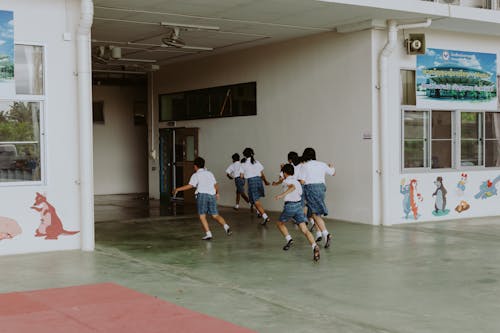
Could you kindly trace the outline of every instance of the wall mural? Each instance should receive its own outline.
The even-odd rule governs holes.
[[[22,233],[22,230],[18,223],[14,220],[9,218],[0,216],[0,241],[6,239],[11,239]]]
[[[48,202],[46,196],[43,195],[37,192],[36,195],[34,204],[30,208],[40,213],[40,226],[36,229],[35,236],[37,237],[41,237],[45,236],[45,239],[57,239],[61,235],[74,235],[80,231],[70,231],[64,230],[62,223],[59,217],[56,212],[55,208]]]
[[[412,178],[408,184],[406,184],[406,179],[402,178],[400,186],[400,192],[403,196],[403,210],[405,215],[405,219],[414,218],[412,219],[417,220],[420,215],[418,213],[418,203],[423,201],[422,194],[418,193],[417,186],[417,180]]]
[[[486,199],[497,195],[497,190],[496,186],[497,184],[500,180],[500,176],[498,176],[492,181],[489,179],[483,182],[480,186],[479,192],[474,196],[477,199]]]
[[[446,209],[446,199],[447,191],[443,183],[443,178],[441,177],[437,177],[435,182],[434,180],[434,184],[436,188],[435,192],[431,195],[436,198],[435,199],[434,211],[431,213],[435,216],[444,216],[448,214],[450,209]]]

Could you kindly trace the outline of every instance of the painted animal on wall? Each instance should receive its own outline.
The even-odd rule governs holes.
[[[30,208],[40,213],[40,224],[35,233],[36,237],[45,237],[45,239],[57,239],[61,235],[74,235],[80,231],[68,231],[64,229],[61,221],[58,215],[57,215],[55,207],[50,204],[47,200],[46,196],[41,194],[37,192],[34,203]]]
[[[465,192],[468,175],[465,173],[461,173],[461,177],[456,186],[456,191],[458,196],[463,196]]]
[[[446,199],[447,191],[443,183],[443,178],[439,176],[434,182],[436,189],[432,196],[435,197],[435,204],[434,208],[435,208],[432,214],[436,216],[443,216],[448,214],[450,209],[446,209]]]
[[[11,239],[22,233],[22,230],[18,223],[14,220],[10,218],[0,216],[0,241],[6,239]]]
[[[495,179],[491,180],[489,179],[483,182],[480,186],[479,192],[474,196],[477,199],[486,199],[491,197],[497,195],[497,190],[496,186],[497,184],[500,180],[500,176],[497,176]]]
[[[400,192],[403,196],[403,210],[405,215],[405,219],[409,218],[411,212],[412,219],[417,220],[420,215],[418,213],[418,203],[423,201],[422,194],[418,193],[417,186],[417,180],[412,178],[408,184],[406,184],[406,179],[402,179],[400,186]]]

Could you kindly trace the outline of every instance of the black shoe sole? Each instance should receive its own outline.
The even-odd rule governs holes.
[[[313,261],[318,262],[320,259],[320,253],[319,246],[316,245],[313,251]]]
[[[213,240],[212,239],[212,237],[208,237],[210,238],[202,238],[202,240],[207,241]]]
[[[230,229],[229,228],[226,232],[227,236],[231,236],[232,234],[232,230]]]
[[[324,246],[325,249],[330,247],[330,243],[332,238],[332,235],[330,234],[328,234],[326,238],[326,242]]]
[[[321,242],[322,240],[322,236],[320,236],[316,238],[316,242]]]
[[[291,246],[293,243],[293,239],[289,240],[285,246],[283,248],[284,252],[285,251],[289,250]]]

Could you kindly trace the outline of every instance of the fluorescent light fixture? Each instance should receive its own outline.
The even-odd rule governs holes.
[[[150,59],[144,59],[126,58],[119,58],[121,59],[116,59],[114,60],[121,61],[135,62],[152,63],[156,63],[157,61],[158,60]]]
[[[168,22],[161,22],[160,25],[162,26],[173,27],[177,27],[191,29],[200,30],[219,31],[221,27],[213,26],[195,25],[191,24],[187,24]]]

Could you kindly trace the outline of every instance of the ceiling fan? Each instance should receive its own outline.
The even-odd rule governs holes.
[[[167,35],[161,38],[162,45],[169,47],[189,49],[205,51],[210,51],[214,49],[211,47],[206,47],[198,46],[186,45],[185,41],[180,37],[181,27],[183,31],[194,30],[214,31],[218,31],[221,29],[219,27],[211,26],[206,26],[187,24],[175,23],[161,22],[161,25],[166,27],[169,29]]]
[[[101,45],[96,47],[95,54],[92,54],[92,59],[97,63],[106,65],[112,62],[121,62],[126,61],[124,62],[147,63],[155,63],[157,60],[149,59],[144,59],[126,58],[122,57],[122,51],[121,47],[119,47],[112,45]]]

